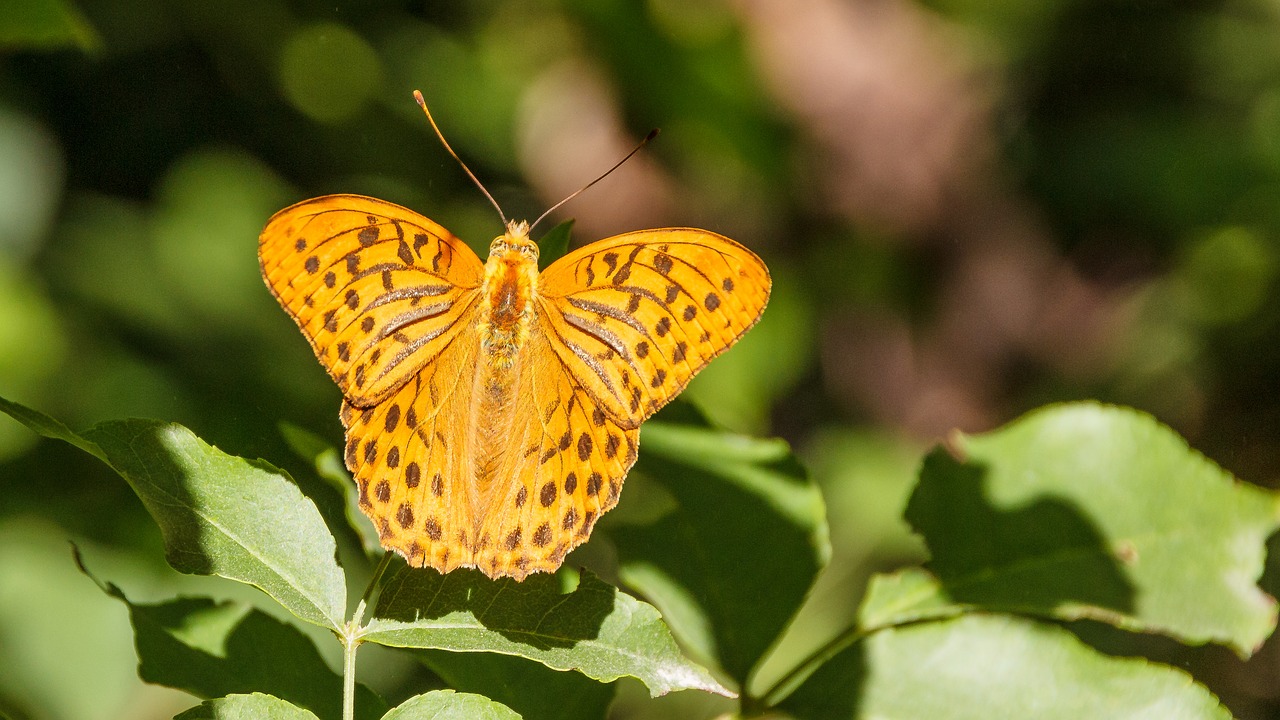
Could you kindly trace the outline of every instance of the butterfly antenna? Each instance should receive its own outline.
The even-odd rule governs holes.
[[[414,89],[413,94],[416,101],[423,110],[428,120],[440,141],[453,158],[457,162],[495,208],[499,214],[505,227],[509,224],[508,220],[497,202],[476,176],[453,150],[436,124],[428,108],[420,91]]]
[[[632,151],[597,178],[550,207],[530,225],[530,232],[545,218],[555,210],[562,206],[605,178],[642,149],[647,143],[655,138],[661,131],[657,128],[653,128]]]

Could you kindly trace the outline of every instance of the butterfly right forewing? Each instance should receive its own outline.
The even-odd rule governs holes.
[[[767,269],[754,253],[732,240],[708,231],[683,228],[637,231],[593,243],[557,260],[540,276],[540,321],[557,356],[600,406],[625,427],[634,428],[682,390],[695,373],[730,346],[758,320],[768,300],[771,284]]]

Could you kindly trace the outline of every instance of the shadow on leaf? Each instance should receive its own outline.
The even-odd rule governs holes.
[[[298,629],[245,604],[201,598],[181,598],[154,605],[134,604],[116,585],[98,580],[85,566],[77,550],[76,563],[107,594],[123,602],[129,610],[139,662],[138,673],[143,681],[185,691],[204,700],[240,693],[265,692],[315,713],[320,718],[341,717],[342,678],[331,670],[308,637]],[[366,686],[356,685],[356,717],[362,720],[375,720],[388,710],[386,704]]]
[[[596,682],[579,673],[558,671],[522,657],[492,653],[463,653],[432,650],[418,650],[415,656],[456,690],[483,695],[518,712],[523,720],[557,720],[561,718],[606,718],[615,693],[613,684]]]
[[[918,484],[904,516],[925,539],[933,557],[926,565],[937,578],[909,570],[890,577],[864,600],[862,628],[844,635],[845,647],[834,641],[821,664],[781,684],[767,695],[786,697],[779,706],[798,719],[858,717],[872,678],[866,661],[867,643],[883,632],[973,611],[1017,613],[1057,618],[1073,615],[1082,617],[1119,616],[1133,611],[1135,590],[1100,529],[1071,502],[1045,493],[1017,506],[1007,506],[992,498],[987,482],[989,467],[980,462],[958,460],[941,448],[926,456]]]
[[[920,484],[908,504],[905,517],[927,541],[932,557],[926,566],[936,574],[945,592],[954,602],[983,608],[1044,614],[1091,616],[1132,613],[1135,606],[1134,589],[1117,557],[1124,549],[1115,550],[1094,523],[1071,502],[1045,494],[1019,507],[1002,507],[990,497],[986,483],[989,467],[977,462],[961,462],[939,448],[925,458]]]
[[[689,404],[676,402],[661,411],[660,421],[642,429],[637,482],[657,483],[674,500],[673,507],[656,520],[642,525],[611,524],[607,530],[617,545],[623,580],[655,603],[684,642],[706,660],[715,661],[742,686],[797,612],[829,554],[824,511],[820,494],[785,443],[747,438],[713,428]]]
[[[507,578],[491,580],[475,569],[459,569],[443,575],[434,570],[402,567],[382,588],[374,614],[379,618],[418,625],[430,625],[435,621],[459,621],[464,625],[472,623],[516,643],[538,650],[572,647],[582,641],[597,638],[604,621],[614,609],[617,589],[585,573],[577,588],[565,594],[560,576],[537,573],[520,582]]]

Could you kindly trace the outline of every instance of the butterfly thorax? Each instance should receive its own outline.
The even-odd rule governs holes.
[[[500,367],[510,367],[516,356],[526,343],[533,316],[533,301],[536,293],[538,250],[537,245],[528,237],[528,224],[511,222],[507,233],[496,238],[491,244],[490,253],[485,265],[484,302],[481,312],[480,325],[484,353],[493,364]]]

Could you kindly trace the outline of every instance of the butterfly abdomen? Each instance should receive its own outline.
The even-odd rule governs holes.
[[[475,408],[472,423],[474,462],[474,476],[469,484],[474,493],[472,500],[475,517],[483,517],[491,503],[495,481],[499,480],[498,473],[509,445],[509,438],[514,428],[514,367],[484,363],[477,370],[476,381],[477,387]],[[478,543],[481,523],[477,521],[470,531]]]

